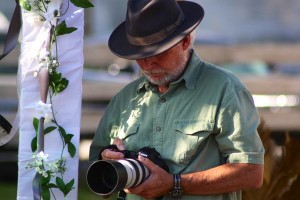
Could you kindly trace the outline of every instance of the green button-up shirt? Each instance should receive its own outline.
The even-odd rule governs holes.
[[[161,94],[143,76],[128,85],[112,99],[100,123],[92,143],[90,151],[90,160],[93,161],[97,159],[100,149],[112,143],[115,137],[123,139],[128,150],[138,151],[142,147],[149,146],[154,148],[162,155],[169,167],[171,173],[178,173],[182,174],[205,170],[227,163],[246,163],[263,164],[264,156],[264,149],[256,129],[259,123],[259,116],[250,93],[242,83],[231,73],[216,66],[202,61],[194,51],[182,78],[171,84],[167,93]],[[191,200],[241,199],[241,191],[231,193],[208,196],[185,195],[182,199]],[[127,195],[127,199],[138,200],[143,198],[133,195]],[[166,195],[163,199],[170,199]]]

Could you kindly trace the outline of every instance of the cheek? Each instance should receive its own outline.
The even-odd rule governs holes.
[[[142,60],[136,60],[136,62],[139,66],[140,65],[142,64]]]
[[[137,60],[136,62],[142,71],[144,70],[144,62],[140,60],[139,61]]]

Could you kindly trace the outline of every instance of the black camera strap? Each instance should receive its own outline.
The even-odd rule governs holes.
[[[123,190],[121,190],[118,194],[117,200],[125,200],[126,198],[127,193]]]
[[[19,3],[19,0],[16,0],[16,4],[14,12],[10,23],[8,31],[6,37],[3,51],[1,55],[0,56],[0,60],[1,60],[13,50],[16,46],[20,32],[21,28],[21,11]]]

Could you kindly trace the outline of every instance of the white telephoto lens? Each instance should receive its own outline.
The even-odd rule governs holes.
[[[143,177],[144,175],[142,167],[145,168],[143,164],[136,160],[132,159],[128,159],[131,163],[133,166],[134,164],[134,168],[136,172],[136,179],[134,185],[135,186],[139,185],[143,180]]]
[[[135,170],[133,166],[132,167],[131,163],[124,159],[119,160],[117,161],[119,162],[123,165],[127,172],[127,176],[128,176],[126,184],[124,188],[129,188],[133,186],[136,178]]]

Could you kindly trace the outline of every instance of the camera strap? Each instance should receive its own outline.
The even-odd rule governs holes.
[[[7,55],[15,48],[18,41],[19,34],[21,29],[21,11],[19,3],[19,0],[16,0],[16,4],[14,12],[10,23],[8,31],[6,37],[3,51],[1,55],[0,56],[0,60],[1,60]]]
[[[125,200],[126,198],[127,193],[123,190],[121,190],[118,194],[117,200]]]

